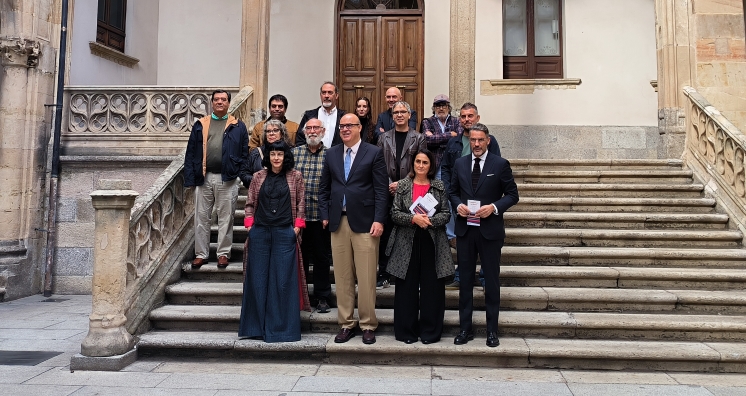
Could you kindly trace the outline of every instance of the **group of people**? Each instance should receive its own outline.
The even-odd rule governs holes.
[[[441,340],[445,310],[446,286],[459,285],[460,330],[453,343],[462,345],[472,340],[473,284],[479,257],[483,273],[489,347],[499,346],[497,334],[500,298],[499,267],[504,236],[503,213],[518,202],[518,193],[508,161],[502,158],[496,141],[480,121],[476,105],[465,103],[454,118],[448,95],[435,96],[432,117],[423,119],[417,132],[417,116],[395,86],[385,91],[388,108],[373,121],[369,98],[360,97],[352,114],[337,108],[338,87],[327,81],[320,88],[321,106],[304,112],[299,125],[284,117],[289,103],[282,94],[269,98],[269,117],[255,126],[250,136],[244,123],[227,113],[231,93],[217,90],[212,95],[212,113],[194,123],[185,154],[185,186],[195,186],[195,257],[191,266],[196,269],[207,263],[212,212],[217,213],[217,267],[228,267],[231,256],[234,216],[240,182],[248,189],[243,220],[248,233],[244,253],[244,291],[238,337],[275,342],[299,341],[301,337],[300,310],[312,311],[307,282],[309,264],[313,262],[313,295],[317,313],[329,313],[333,304],[329,269],[333,263],[339,328],[335,343],[347,342],[361,330],[363,344],[376,343],[376,289],[395,284],[394,330],[397,341],[430,344]],[[451,248],[456,247],[458,268],[454,266]],[[353,316],[357,300],[358,317]],[[455,274],[454,283],[445,284]]]

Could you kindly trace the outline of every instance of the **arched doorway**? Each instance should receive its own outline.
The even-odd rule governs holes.
[[[387,108],[384,96],[386,88],[393,86],[399,87],[405,99],[422,118],[423,112],[424,36],[424,0],[339,0],[338,5],[336,77],[340,90],[339,107],[347,111],[354,111],[356,97],[367,96],[371,101],[373,116]]]

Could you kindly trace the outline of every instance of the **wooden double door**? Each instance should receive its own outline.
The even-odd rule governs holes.
[[[421,118],[423,114],[423,74],[424,70],[423,19],[422,15],[340,15],[338,33],[337,78],[340,91],[339,107],[349,112],[354,111],[356,99],[363,96],[370,98],[374,122],[377,114],[388,108],[385,98],[385,93],[388,88],[395,86],[401,90],[405,99]]]

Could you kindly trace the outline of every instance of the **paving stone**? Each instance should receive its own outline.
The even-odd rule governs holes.
[[[64,340],[75,336],[81,334],[81,330],[78,329],[74,330],[52,330],[28,328],[24,329],[20,328],[15,328],[13,329],[6,329],[2,330],[2,337],[17,340]]]
[[[667,374],[680,384],[686,384],[707,386],[736,387],[746,387],[746,374],[737,374],[719,373],[715,374],[703,373],[680,373],[672,372]]]
[[[124,387],[141,388],[153,388],[168,378],[171,374],[151,373],[115,372],[78,371],[71,373],[67,368],[54,368],[28,381],[27,384],[40,385],[67,385]]]
[[[212,396],[216,394],[217,390],[189,389],[171,389],[149,388],[117,387],[89,386],[85,386],[75,392],[70,396],[96,396],[100,395],[113,396],[169,396],[173,395],[186,396]]]
[[[19,319],[4,319],[0,321],[0,329],[44,329],[57,324],[65,322],[63,320],[41,319],[32,320],[26,319],[27,320]],[[4,330],[2,336],[5,337],[5,332]]]
[[[0,365],[0,384],[20,384],[45,372],[49,370],[49,367],[21,366]]]
[[[148,375],[162,375],[168,377],[157,385],[158,388],[181,389],[226,389],[256,391],[291,391],[300,377],[296,376],[260,375],[224,374],[200,373],[198,376],[193,373],[153,374]]]
[[[705,387],[681,385],[649,385],[637,384],[633,385],[623,384],[610,385],[600,384],[571,384],[567,385],[574,396],[593,396],[604,395],[627,396],[713,396]]]
[[[219,390],[214,396],[278,396],[278,392],[276,391],[247,391],[225,390]],[[292,396],[363,396],[356,393],[328,393],[306,392],[281,392],[279,395]],[[417,394],[412,396],[418,396]]]
[[[321,377],[336,377],[367,378],[372,377],[410,379],[431,379],[433,375],[431,367],[419,367],[415,366],[407,367],[385,366],[361,365],[348,365],[322,364],[314,376]]]
[[[292,364],[284,363],[260,362],[249,362],[232,360],[227,362],[223,361],[212,361],[207,364],[203,361],[195,362],[163,362],[152,372],[171,373],[195,373],[193,372],[221,374],[273,375],[292,376],[311,376],[315,375],[319,369],[319,364],[312,364],[296,363]]]
[[[746,396],[746,387],[728,387],[712,386],[708,386],[706,389],[711,392],[715,396]]]
[[[489,396],[506,394],[511,395],[525,394],[542,395],[555,395],[559,396],[564,395],[573,396],[566,384],[556,383],[509,382],[471,381],[445,380],[433,380],[432,385],[432,395],[439,395]]]
[[[332,377],[303,377],[298,380],[297,384],[293,387],[293,391],[315,392],[344,393],[365,393],[399,394],[403,395],[418,394],[429,394],[431,391],[431,379],[423,379],[377,378],[377,373],[371,371],[371,377],[366,378]]]
[[[77,390],[81,388],[80,386],[43,385],[29,385],[25,384],[21,385],[13,384],[4,384],[0,390],[6,395],[21,396],[37,396],[41,395],[48,396],[65,396],[73,394]]]
[[[525,369],[503,368],[482,368],[464,367],[434,366],[432,369],[432,375],[433,379],[446,380],[464,380],[487,381],[522,382],[540,383],[545,382],[564,383],[565,380],[559,370],[543,369]]]
[[[636,372],[602,371],[600,370],[562,370],[561,373],[565,380],[569,383],[598,384],[645,384],[650,385],[654,384],[669,385],[676,385],[681,384],[666,373]]]

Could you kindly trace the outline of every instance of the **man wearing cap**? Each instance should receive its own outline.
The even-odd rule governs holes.
[[[422,120],[421,132],[424,136],[429,150],[435,155],[437,173],[436,178],[441,179],[441,161],[448,142],[451,138],[457,136],[460,125],[459,119],[450,115],[452,109],[448,95],[440,94],[434,97],[432,109],[433,111],[433,116]]]

